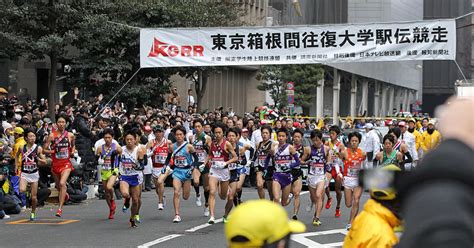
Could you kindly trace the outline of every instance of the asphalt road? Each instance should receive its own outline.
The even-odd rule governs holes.
[[[142,206],[140,214],[142,221],[138,228],[130,229],[128,221],[129,214],[118,210],[114,220],[107,220],[108,210],[105,200],[91,199],[80,205],[64,206],[62,220],[75,220],[61,225],[55,224],[33,224],[26,220],[29,216],[29,209],[18,215],[14,215],[8,220],[0,220],[0,247],[226,247],[223,231],[223,224],[207,225],[208,217],[203,217],[203,209],[196,206],[193,192],[190,200],[182,202],[181,209],[182,222],[177,224],[172,223],[174,212],[170,200],[172,196],[172,189],[167,187],[165,194],[168,198],[168,204],[164,211],[157,211],[156,196],[154,192],[147,192],[142,195]],[[303,194],[299,218],[308,226],[305,234],[293,235],[292,247],[314,247],[341,246],[344,238],[345,228],[350,210],[341,205],[342,217],[334,218],[335,202],[330,210],[323,209],[321,220],[324,225],[314,228],[311,224],[313,213],[306,212],[305,208],[309,201],[309,194]],[[59,221],[54,215],[56,209],[55,205],[47,205],[37,211],[38,222],[42,223]],[[242,199],[257,199],[257,193],[255,189],[245,188]],[[217,200],[217,218],[223,214],[224,201]],[[368,195],[364,193],[361,205],[368,199]],[[291,214],[292,204],[286,208]]]

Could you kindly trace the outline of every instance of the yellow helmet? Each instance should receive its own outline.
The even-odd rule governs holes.
[[[304,224],[300,221],[288,220],[288,216],[284,208],[273,202],[266,200],[250,200],[238,206],[229,216],[229,220],[225,225],[225,235],[230,248],[261,247],[266,244],[271,244],[284,238],[291,233],[299,233],[304,232],[306,228]]]
[[[371,197],[377,200],[392,200],[396,198],[396,191],[393,187],[392,184],[394,179],[393,178],[393,174],[389,174],[391,175],[380,176],[378,182],[374,182],[369,186],[369,190]],[[397,171],[401,171],[401,169],[397,166],[393,164],[391,164],[381,168],[380,171],[390,171],[394,172]],[[386,177],[388,176],[392,177],[390,178]]]

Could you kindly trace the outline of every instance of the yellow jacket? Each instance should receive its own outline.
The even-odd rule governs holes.
[[[352,248],[367,248],[371,247],[375,248],[386,247],[391,247],[398,243],[398,239],[393,228],[400,225],[400,220],[388,209],[373,199],[369,199],[366,203],[362,212],[357,216],[353,222],[349,232],[345,238],[343,247]]]
[[[415,129],[412,134],[415,136],[415,141],[416,149],[417,153],[419,149],[421,146],[422,141],[423,143],[423,138],[421,133],[417,130]]]
[[[18,156],[18,161],[21,161],[21,155],[18,155],[18,153],[19,153],[21,148],[23,148],[24,145],[26,145],[26,141],[25,141],[24,137],[20,137],[15,140],[15,144],[14,144],[11,156],[12,158],[16,158]],[[20,169],[21,169],[19,165],[17,165],[17,173],[20,173]]]
[[[441,141],[441,134],[439,133],[440,132],[436,130],[430,135],[427,130],[422,133],[422,141],[421,146],[424,152],[427,152],[437,147]]]

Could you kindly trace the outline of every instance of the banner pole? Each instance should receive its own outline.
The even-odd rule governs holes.
[[[140,68],[135,71],[135,72],[123,85],[115,94],[102,108],[96,115],[93,119],[96,119],[103,111],[108,105],[124,88],[137,74],[141,69],[142,68]]]
[[[459,65],[456,60],[453,60],[457,66],[457,67],[461,74],[466,84],[467,82],[468,84],[468,81],[465,75]]]

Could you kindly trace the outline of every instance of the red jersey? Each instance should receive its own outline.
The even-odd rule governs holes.
[[[53,151],[52,157],[51,155],[53,165],[54,164],[62,164],[70,161],[70,156],[72,147],[68,136],[68,132],[64,131],[62,135],[59,134],[59,132],[53,132],[53,140],[51,148]]]
[[[359,148],[358,147],[355,153],[354,153],[350,150],[352,149],[347,149],[348,158],[344,161],[344,171],[343,175],[349,177],[357,177],[359,176],[359,172],[362,168],[362,165],[365,160],[365,156],[363,155],[363,151]]]
[[[152,153],[153,151],[152,163],[154,168],[162,168],[164,165],[169,152],[168,143],[166,139],[162,139],[159,143],[155,139],[153,142]]]
[[[214,162],[221,161],[227,161],[229,160],[229,156],[228,152],[225,151],[225,147],[226,141],[227,140],[223,139],[222,143],[219,145],[216,144],[216,142],[212,142],[212,143],[209,156],[210,156],[210,162],[209,166],[212,167],[212,163]]]

